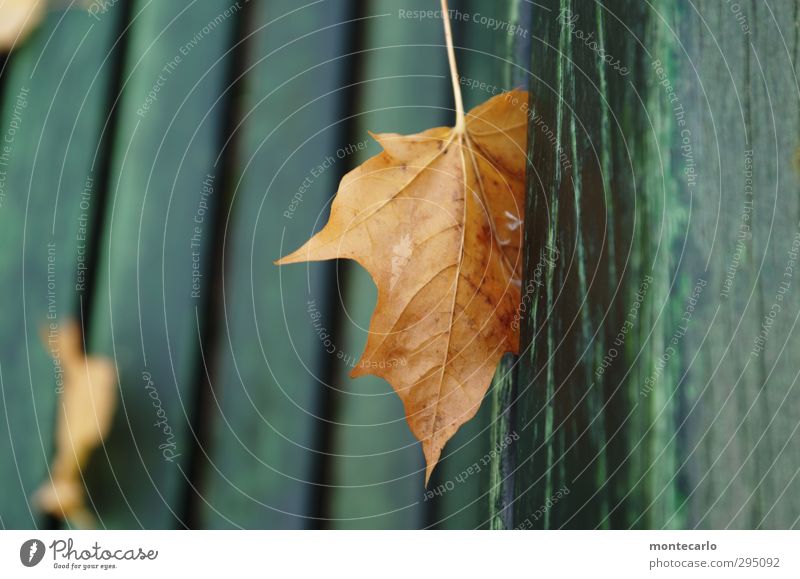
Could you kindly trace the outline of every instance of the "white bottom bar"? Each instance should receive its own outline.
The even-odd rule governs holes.
[[[791,531],[563,531],[492,532],[458,531],[383,532],[179,531],[110,531],[42,532],[8,531],[0,533],[0,577],[72,577],[88,575],[119,578],[166,577],[171,572],[209,576],[306,577],[344,578],[475,577],[559,577],[585,572],[588,577],[800,577],[798,558],[799,533]]]

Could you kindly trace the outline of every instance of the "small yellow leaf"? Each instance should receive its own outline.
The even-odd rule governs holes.
[[[94,527],[94,520],[85,504],[85,494],[82,472],[92,452],[105,438],[110,430],[117,401],[116,370],[112,362],[106,358],[84,355],[80,329],[76,322],[68,322],[60,327],[54,336],[43,335],[44,341],[55,362],[63,370],[63,387],[56,409],[56,453],[51,465],[50,478],[35,493],[34,502],[42,511],[63,519],[67,519],[82,528]]]

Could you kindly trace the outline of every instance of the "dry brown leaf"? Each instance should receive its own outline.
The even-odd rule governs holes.
[[[0,0],[0,52],[8,51],[20,44],[25,38],[41,21],[45,11],[46,0]]]
[[[43,337],[46,346],[63,372],[63,386],[56,412],[56,453],[50,469],[50,477],[35,493],[34,502],[42,511],[70,521],[82,528],[92,528],[94,519],[85,505],[85,495],[82,472],[92,452],[108,434],[117,402],[116,371],[112,362],[106,358],[84,355],[80,329],[76,323],[69,322],[60,326],[54,340],[50,340],[46,332]]]
[[[426,484],[445,444],[460,426],[475,415],[503,353],[519,351],[519,334],[513,321],[520,302],[522,225],[524,204],[528,95],[520,90],[496,96],[459,119],[456,128],[437,127],[415,135],[373,134],[384,151],[343,177],[327,225],[301,248],[276,263],[281,264],[342,258],[355,260],[369,272],[378,289],[378,298],[365,351],[351,375],[375,374],[387,380],[402,399],[410,429],[422,443],[426,462]]]

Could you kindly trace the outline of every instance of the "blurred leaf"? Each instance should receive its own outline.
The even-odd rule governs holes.
[[[7,52],[18,46],[41,21],[45,12],[46,0],[0,0],[0,52]]]
[[[94,526],[94,519],[85,505],[85,495],[82,472],[92,452],[104,439],[110,430],[113,414],[117,403],[116,370],[111,361],[105,358],[85,355],[82,348],[81,330],[75,322],[69,322],[56,329],[52,327],[43,334],[43,340],[53,359],[54,368],[57,376],[63,376],[63,381],[57,379],[57,388],[61,389],[56,420],[56,453],[50,469],[50,480],[45,482],[34,495],[34,502],[40,510],[60,518],[69,520],[81,528],[90,528]]]

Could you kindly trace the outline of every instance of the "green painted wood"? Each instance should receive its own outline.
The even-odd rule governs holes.
[[[662,450],[678,403],[673,397],[653,408],[638,396],[639,385],[661,355],[678,316],[671,305],[681,303],[680,288],[673,287],[686,195],[673,173],[670,153],[674,135],[668,106],[644,59],[646,49],[671,61],[673,45],[645,6],[632,4],[612,12],[593,2],[550,2],[534,17],[537,41],[532,48],[532,91],[536,99],[531,131],[531,154],[536,176],[530,181],[527,232],[529,281],[536,278],[534,306],[523,334],[526,348],[519,374],[519,469],[516,475],[515,526],[523,528],[594,527],[623,527],[646,495],[636,480],[654,448]],[[616,70],[582,41],[591,34],[631,72]],[[659,468],[669,469],[676,450],[673,446],[661,454]]]
[[[0,527],[5,528],[30,528],[42,525],[42,519],[28,503],[32,492],[46,479],[51,455],[60,376],[39,336],[41,328],[78,316],[76,288],[79,249],[88,249],[91,233],[92,210],[96,194],[98,145],[109,100],[113,58],[112,46],[117,36],[117,13],[109,13],[98,22],[82,11],[50,12],[43,24],[10,58],[3,73],[2,111],[0,119],[0,237],[4,251],[0,272],[4,307],[0,327],[0,428],[4,434],[0,439]],[[82,197],[87,188],[90,196]]]
[[[535,279],[537,264],[543,263],[542,282],[523,333],[524,352],[519,370],[517,427],[521,435],[515,479],[514,526],[524,528],[718,528],[791,527],[798,524],[796,444],[798,399],[795,325],[800,309],[800,292],[786,275],[798,226],[798,168],[793,162],[798,147],[797,1],[771,6],[718,3],[626,2],[608,6],[589,1],[549,1],[534,9],[531,88],[537,100],[530,132],[535,179],[531,179],[526,234],[528,279]],[[585,40],[589,33],[620,65],[605,62]],[[764,324],[770,326],[764,345],[758,340]]]
[[[210,246],[217,202],[222,193],[218,181],[221,168],[215,165],[220,151],[225,91],[230,63],[224,56],[232,44],[235,21],[242,5],[226,0],[180,3],[135,1],[119,113],[117,139],[114,143],[109,195],[92,314],[92,348],[113,358],[118,368],[122,401],[107,445],[108,459],[99,464],[91,480],[98,490],[95,500],[106,526],[117,528],[168,528],[181,526],[188,485],[185,469],[194,438],[190,429],[201,369],[198,336],[204,318],[204,298],[211,287],[207,267],[213,256]]]
[[[346,358],[336,369],[335,387],[339,390],[336,402],[338,413],[333,434],[335,444],[331,468],[333,485],[329,497],[330,528],[419,528],[425,525],[424,476],[421,448],[406,424],[402,404],[388,383],[376,377],[368,376],[353,380],[347,375],[363,351],[370,319],[377,298],[375,287],[368,274],[359,267],[349,265],[342,270],[343,309],[342,326],[335,337]],[[364,5],[365,16],[372,17],[365,32],[364,53],[358,80],[363,83],[358,101],[358,119],[352,142],[367,142],[368,149],[354,157],[353,162],[360,163],[380,151],[377,144],[369,138],[367,131],[413,133],[452,122],[450,82],[447,76],[441,19],[404,19],[399,12],[430,8],[430,2],[423,0],[404,2],[401,8],[396,2],[377,0]]]
[[[320,228],[341,173],[378,151],[366,130],[410,132],[453,122],[440,19],[402,18],[396,3],[381,0],[356,7],[334,0],[308,7],[272,0],[250,8],[246,77],[227,94],[236,16],[227,0],[170,4],[136,1],[118,115],[104,130],[114,135],[109,184],[103,180],[101,135],[113,103],[111,64],[122,10],[112,10],[97,21],[81,11],[55,12],[12,58],[3,74],[0,140],[18,125],[7,150],[0,144],[0,237],[8,250],[0,264],[6,283],[0,357],[0,429],[10,434],[0,445],[0,527],[24,528],[43,524],[27,500],[46,474],[56,402],[56,374],[38,333],[51,310],[57,321],[84,311],[91,323],[90,350],[115,357],[120,371],[123,404],[108,443],[87,469],[88,490],[103,527],[180,527],[190,504],[192,520],[214,528],[512,528],[789,528],[799,526],[797,336],[800,296],[794,260],[800,249],[798,31],[799,3],[642,2],[598,3],[588,0],[454,2],[452,8],[531,29],[529,39],[475,21],[455,20],[461,75],[487,83],[464,91],[469,108],[491,96],[486,91],[530,83],[534,100],[525,259],[530,302],[515,379],[512,359],[505,360],[479,414],[450,441],[429,488],[446,490],[425,501],[421,452],[405,423],[401,403],[382,379],[347,377],[363,347],[376,293],[367,273],[348,263],[275,268],[270,262]],[[223,172],[227,97],[240,93],[232,173]],[[187,480],[194,430],[211,432],[199,480]],[[192,413],[206,370],[212,383],[208,424]],[[98,234],[102,243],[97,269],[82,273],[78,261]],[[213,268],[215,232],[223,230],[225,260],[221,280]],[[584,40],[589,34],[621,64],[608,64]],[[340,58],[365,33],[359,64]],[[209,321],[217,332],[200,356],[199,336]],[[92,214],[105,194],[109,199],[101,228]],[[368,19],[357,27],[340,25],[357,10]],[[438,8],[418,0],[403,3],[403,10]],[[152,391],[168,420],[158,426]],[[355,103],[345,86],[352,80],[361,82]],[[193,298],[193,262],[203,276]],[[191,501],[190,482],[203,495]]]
[[[682,491],[676,503],[688,526],[708,528],[798,528],[800,524],[800,482],[798,474],[798,410],[800,403],[797,324],[800,311],[800,283],[794,262],[800,241],[800,167],[798,163],[800,115],[800,88],[797,74],[800,61],[800,1],[743,4],[740,11],[710,2],[699,3],[696,12],[686,10],[686,50],[693,59],[707,95],[687,94],[693,134],[697,135],[696,163],[702,170],[693,211],[701,217],[690,229],[690,247],[700,248],[697,268],[709,284],[698,300],[695,326],[686,336],[686,351],[698,355],[698,362],[688,367],[685,407],[695,410],[687,416]],[[688,83],[689,71],[678,68],[678,83]],[[707,30],[707,36],[691,35],[693,30]],[[710,328],[708,339],[703,343],[705,328]],[[708,272],[701,271],[708,260]]]
[[[332,263],[276,267],[272,261],[300,246],[325,220],[329,202],[348,163],[346,125],[349,57],[354,26],[351,6],[335,0],[303,8],[288,0],[273,0],[256,5],[250,15],[246,74],[239,114],[231,210],[224,215],[225,230],[224,307],[221,311],[212,366],[214,399],[210,416],[213,432],[201,490],[204,496],[202,526],[216,528],[312,528],[317,526],[320,480],[329,408],[325,408],[326,366],[336,359],[329,336],[333,334],[330,291],[334,286]]]

